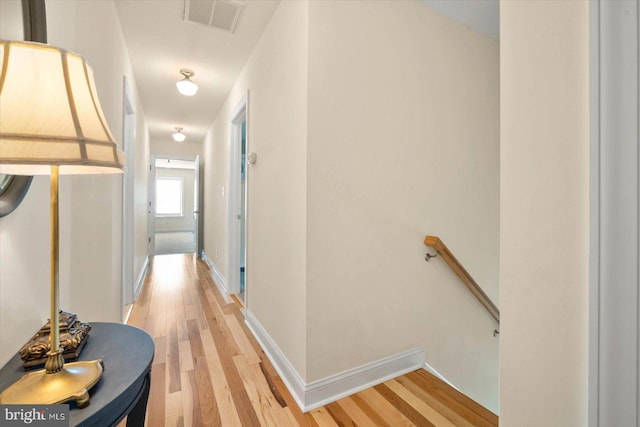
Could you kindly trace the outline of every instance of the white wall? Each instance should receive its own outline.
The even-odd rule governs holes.
[[[589,211],[589,56],[588,1],[559,2],[518,1],[501,3],[501,228],[501,293],[502,323],[500,355],[501,424],[507,427],[548,426],[576,427],[587,425],[587,375]]]
[[[249,89],[248,150],[258,154],[257,163],[248,169],[248,210],[247,307],[259,320],[301,376],[305,376],[306,366],[306,290],[305,283],[306,261],[306,170],[307,58],[307,2],[282,2],[279,6],[224,105],[205,141],[204,151],[207,168],[205,175],[205,251],[225,276],[227,275],[227,224],[229,141],[231,114]]]
[[[166,140],[152,139],[150,146],[151,152],[160,156],[164,155],[169,156],[189,157],[194,158],[197,156],[203,157],[203,143],[199,142],[189,141],[182,142],[180,143],[173,141],[169,133]]]
[[[61,308],[75,312],[85,321],[119,321],[121,306],[121,200],[122,176],[103,176],[63,177],[61,181],[60,205],[60,274]],[[0,275],[0,364],[4,364],[33,333],[42,325],[49,315],[48,306],[49,273],[48,178],[40,177],[35,180],[23,204],[14,213],[0,220],[0,251],[2,258],[2,267]],[[82,1],[49,1],[47,5],[48,43],[74,51],[86,57],[94,72],[98,92],[105,116],[116,139],[122,136],[122,77],[126,74],[130,82],[134,81],[116,11],[113,1],[90,2]],[[138,118],[138,134],[141,138],[139,158],[144,158],[146,146],[144,116],[135,87],[132,83]],[[21,22],[20,9],[2,1],[2,19]],[[136,230],[140,229],[147,216],[136,218]],[[136,249],[136,265],[141,265],[144,256]],[[5,15],[5,7],[12,12]],[[138,177],[143,175],[143,171],[137,171]]]
[[[281,2],[205,141],[206,183],[205,251],[225,276],[227,272],[227,206],[230,118],[241,97],[249,90],[249,151],[257,152],[258,162],[249,168],[248,307],[306,383],[425,344],[429,362],[470,395],[496,411],[498,398],[498,341],[491,335],[496,324],[447,267],[439,261],[424,264],[424,235],[439,234],[494,299],[498,300],[498,200],[499,178],[498,89],[498,43],[472,32],[414,2],[355,2]]]
[[[313,381],[423,344],[428,363],[464,392],[496,412],[498,405],[498,339],[492,336],[496,323],[440,258],[425,264],[423,239],[428,233],[440,237],[494,301],[498,302],[499,176],[499,44],[435,13],[416,2],[376,1],[346,1],[342,2],[309,2],[309,69],[307,313],[308,329],[307,380]]]
[[[183,183],[183,215],[178,217],[156,217],[155,222],[156,232],[181,231],[192,231],[194,228],[193,209],[194,203],[194,170],[170,168],[156,168],[156,177],[174,177],[181,178]]]
[[[43,323],[48,318],[49,308],[49,239],[49,180],[45,177],[36,177],[21,205],[11,215],[0,218],[0,365],[4,365]],[[0,38],[12,40],[23,40],[20,0],[0,1]],[[43,266],[41,268],[33,268],[34,264]]]

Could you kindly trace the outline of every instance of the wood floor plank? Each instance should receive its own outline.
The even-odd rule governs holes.
[[[190,341],[182,341],[178,343],[179,350],[180,372],[190,371],[194,369],[193,364],[193,357],[191,351],[191,345]]]
[[[273,426],[286,425],[287,419],[282,408],[269,390],[265,380],[261,378],[262,374],[256,375],[255,366],[259,370],[258,365],[251,365],[243,355],[237,355],[233,358],[239,374],[245,385],[245,390],[262,425],[269,426]]]
[[[195,373],[195,370],[187,372],[188,378],[190,391],[191,401],[190,411],[191,415],[191,424],[193,427],[202,426],[203,422],[200,406],[200,400]]]
[[[357,424],[337,402],[329,403],[325,407],[329,413],[339,426],[348,427],[357,427]]]
[[[185,317],[176,319],[176,329],[178,341],[188,341],[189,338],[187,326],[187,322],[186,315]]]
[[[390,388],[386,384],[381,384],[374,387],[374,389],[379,393],[397,409],[402,413],[402,415],[409,419],[413,424],[426,427],[435,427],[435,424],[430,421],[410,404],[404,400]]]
[[[430,422],[439,427],[457,427],[452,421],[447,418],[441,413],[414,394],[410,390],[406,388],[399,382],[395,380],[391,380],[384,383],[384,385],[392,391],[403,401],[412,407],[419,413],[424,415]]]
[[[413,426],[414,424],[402,413],[374,389],[367,389],[359,393],[369,404],[377,412],[394,427],[405,426]]]
[[[271,392],[276,400],[277,400],[281,407],[287,407],[287,403],[282,396],[274,382],[272,376],[269,372],[269,369],[265,367],[265,365],[262,361],[258,363],[260,370]]]
[[[400,384],[427,404],[432,407],[452,422],[453,422],[456,427],[474,427],[473,424],[466,419],[452,408],[446,405],[447,404],[430,393],[409,379],[407,375],[394,379]]]
[[[234,401],[225,376],[224,371],[221,365],[215,345],[211,336],[208,330],[200,330],[201,338],[210,375],[213,385],[214,392],[220,413],[221,420],[224,426],[240,426],[241,424]]]
[[[165,426],[176,426],[183,425],[184,422],[182,414],[182,392],[178,391],[167,395],[165,401]]]
[[[350,397],[362,410],[367,416],[374,421],[374,425],[382,427],[394,427],[388,422],[380,415],[363,396],[361,392]]]
[[[310,411],[312,417],[319,427],[333,427],[335,426],[340,427],[340,426],[331,415],[325,407],[321,407]]]
[[[496,416],[485,409],[481,407],[470,399],[454,389],[448,387],[442,382],[424,370],[419,370],[408,373],[407,377],[426,390],[462,416],[474,426],[488,427],[497,425],[498,421]]]
[[[158,256],[153,259],[144,287],[129,316],[129,323],[144,329],[154,338],[156,352],[152,368],[152,378],[146,423],[148,427],[165,426],[283,427],[292,426],[381,426],[398,427],[410,425],[448,427],[496,427],[498,417],[421,369],[304,414],[245,323],[243,309],[229,297],[222,294],[212,279],[210,269],[192,254]]]
[[[186,427],[190,427],[194,426],[193,421],[194,400],[191,381],[189,372],[194,372],[190,371],[188,372],[181,372],[181,383],[183,386],[181,392],[182,406],[182,410],[184,425]]]
[[[242,389],[244,390],[237,391],[233,393],[233,398],[235,403],[238,408],[238,413],[240,417],[243,426],[252,426],[258,427],[262,426],[254,409],[246,390]]]
[[[300,424],[300,425],[304,425],[310,427],[319,427],[319,425],[317,421],[313,418],[312,413],[313,412],[308,412],[304,414],[304,424]]]
[[[192,356],[194,359],[200,357],[204,357],[204,350],[202,346],[202,342],[200,336],[200,330],[196,319],[188,319],[187,322],[187,327]]]
[[[200,399],[200,408],[204,427],[205,426],[222,426],[222,424],[210,377],[206,360],[204,356],[199,356],[194,359],[194,370],[199,399]]]
[[[168,394],[173,393],[181,390],[180,375],[180,368],[179,345],[177,335],[177,326],[175,322],[172,322],[167,332],[167,352],[168,386]]]
[[[151,368],[151,383],[155,385],[150,390],[147,406],[147,420],[149,426],[161,426],[165,425],[165,421],[164,417],[165,413],[165,376],[166,368],[165,364],[159,364]]]
[[[349,416],[357,426],[371,426],[375,425],[375,422],[365,414],[365,413],[355,402],[351,397],[347,397],[337,401],[337,402]]]
[[[166,364],[166,337],[162,336],[161,337],[157,337],[153,339],[155,347],[153,365]]]
[[[260,359],[257,354],[254,350],[253,346],[249,343],[249,339],[242,329],[237,319],[234,315],[225,315],[225,319],[230,331],[236,339],[235,340],[242,355],[246,358],[248,363],[259,363]]]
[[[297,404],[282,380],[279,376],[271,376],[272,381],[277,388],[280,394],[286,403],[288,408],[292,415],[297,421],[299,425],[304,426],[310,423],[309,422],[308,419]]]

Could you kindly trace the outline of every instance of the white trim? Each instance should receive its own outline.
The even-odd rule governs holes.
[[[206,254],[203,249],[201,253],[201,258],[207,265],[211,271],[211,277],[214,283],[224,298],[225,302],[230,303],[234,301],[229,297],[229,293],[227,290],[226,280],[220,271],[217,266]]]
[[[294,399],[300,408],[305,412],[304,397],[306,384],[295,369],[288,360],[251,311],[245,310],[245,322],[248,327],[262,348],[276,370],[288,389]]]
[[[122,108],[122,148],[126,157],[124,175],[122,180],[121,207],[121,288],[121,315],[127,305],[131,304],[135,301],[134,282],[134,241],[135,237],[134,228],[135,217],[134,206],[135,189],[136,125],[136,111],[127,77],[123,75],[122,84],[123,103]]]
[[[589,229],[589,316],[588,371],[588,427],[597,427],[599,423],[599,398],[600,330],[599,326],[600,318],[600,183],[600,149],[601,144],[600,129],[600,1],[591,1],[590,6],[589,30],[590,44],[590,63],[589,67],[590,77],[590,171],[589,175],[590,199],[589,215],[590,219]]]
[[[146,256],[141,269],[138,275],[138,277],[134,286],[134,302],[137,301],[141,291],[144,284],[145,277],[146,277],[149,265],[149,258],[150,257]]]
[[[419,347],[402,352],[307,384],[303,380],[270,336],[251,312],[247,309],[245,313],[246,324],[263,349],[300,408],[303,412],[307,412],[409,372],[422,368],[425,363],[425,353],[423,347]]]
[[[425,362],[423,366],[423,370],[424,369],[444,382],[453,388],[458,391],[460,391],[460,389],[458,388],[441,374],[427,362]]]
[[[638,115],[640,108],[640,84],[638,77],[640,66],[640,5],[636,2],[616,2],[597,0],[590,6],[590,163],[589,192],[590,202],[589,247],[589,301],[588,423],[590,427],[617,425],[637,425],[640,418],[640,323],[640,121]]]
[[[228,292],[236,294],[240,293],[240,263],[241,233],[240,220],[243,213],[240,212],[241,204],[240,195],[241,191],[240,186],[240,178],[241,174],[240,169],[241,151],[239,130],[240,132],[240,126],[243,121],[247,121],[247,135],[248,133],[248,99],[249,95],[247,91],[239,101],[231,116],[229,123],[230,128],[229,141],[228,195],[227,200],[227,248],[228,258],[227,256]],[[247,276],[245,273],[245,285]],[[241,220],[247,221],[246,217]]]
[[[308,384],[305,390],[305,412],[325,405],[410,372],[422,368],[425,362],[425,352],[423,347],[417,347],[343,372]]]
[[[126,325],[127,324],[128,324],[134,305],[134,303],[127,305],[128,308],[127,309],[122,323]]]
[[[147,200],[148,205],[147,207],[148,213],[147,217],[148,241],[148,255],[155,255],[155,237],[156,231],[155,198],[156,167],[156,159],[165,159],[185,161],[189,161],[194,162],[194,185],[200,186],[199,178],[199,156],[186,156],[162,154],[150,152]],[[196,253],[199,248],[199,239],[197,236],[199,233],[200,222],[198,218],[194,223]],[[160,216],[157,218],[172,218]],[[197,194],[199,204],[199,194]]]

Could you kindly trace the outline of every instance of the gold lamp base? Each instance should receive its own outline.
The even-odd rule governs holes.
[[[46,369],[29,373],[13,384],[0,394],[0,404],[57,404],[76,400],[78,408],[86,407],[89,403],[89,390],[98,382],[101,377],[104,367],[103,360],[98,360],[67,363],[59,371],[52,373],[47,373]]]

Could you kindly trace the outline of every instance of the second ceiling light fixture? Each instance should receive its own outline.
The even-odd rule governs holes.
[[[172,136],[175,142],[181,142],[185,140],[186,139],[186,135],[183,133],[182,132],[183,128],[181,127],[175,127],[176,131]]]

